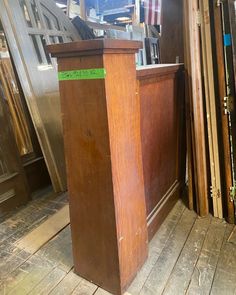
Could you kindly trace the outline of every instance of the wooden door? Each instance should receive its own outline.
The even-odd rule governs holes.
[[[184,52],[183,29],[183,0],[162,0],[162,25],[160,43],[160,51],[161,63],[173,63],[184,62]]]
[[[52,59],[45,49],[46,44],[69,42],[80,38],[77,32],[64,13],[58,8],[52,0],[0,0],[0,16],[10,49],[28,106],[37,134],[55,191],[62,191],[66,189],[66,183],[63,140],[62,133],[60,104],[57,77],[57,66],[56,61]]]
[[[3,93],[1,85],[0,86],[0,126],[2,126],[0,129],[0,215],[7,210],[14,208],[21,205],[25,203],[29,200],[29,193],[27,185],[26,179],[23,168],[21,162],[19,152],[17,147],[10,120],[10,114],[8,110],[8,105]]]
[[[236,108],[235,110],[236,102],[236,0],[227,0],[223,5],[224,29],[224,40],[225,56],[227,84],[227,95],[229,102],[234,106],[232,109],[228,107],[229,119],[230,119],[229,126],[230,133],[231,153],[232,175],[233,181],[233,185],[230,190],[231,201],[234,201],[234,211],[236,205]],[[236,213],[234,212],[234,222],[235,220]]]
[[[234,76],[235,90],[236,88],[236,0],[228,0],[229,15],[230,27],[231,39],[232,45],[233,63],[234,72]]]
[[[231,107],[233,102],[235,99],[235,92],[233,79],[233,65],[230,27],[229,16],[229,7],[226,1],[220,3],[216,0],[210,4],[213,15],[214,26],[213,27],[214,42],[213,55],[215,67],[214,71],[217,82],[216,85],[216,93],[219,115],[219,126],[220,134],[219,132],[220,151],[222,166],[222,182],[223,188],[222,193],[224,198],[225,216],[228,222],[233,223],[235,222],[234,202],[235,188],[235,171],[235,147],[236,133],[235,110]]]

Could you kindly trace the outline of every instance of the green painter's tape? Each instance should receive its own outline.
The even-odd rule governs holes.
[[[68,71],[62,71],[58,73],[58,77],[59,81],[74,80],[80,80],[99,79],[104,79],[106,75],[106,70],[103,68],[99,68],[95,69],[87,69]]]

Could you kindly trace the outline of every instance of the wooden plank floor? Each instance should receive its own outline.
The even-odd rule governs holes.
[[[188,210],[180,200],[170,213],[149,245],[149,256],[145,264],[126,293],[128,295],[188,294],[210,294],[215,295],[236,294],[236,242],[234,226],[209,216],[205,218],[198,218],[194,212]],[[52,215],[65,206],[68,202],[66,194],[58,196],[50,192],[40,196],[27,205],[7,215],[0,220],[0,295],[13,294],[26,294],[37,295],[41,294],[62,295],[72,294],[87,295],[110,295],[106,291],[74,274],[73,267],[70,232],[70,226],[65,227],[50,239],[47,243],[43,243],[37,252],[33,254],[17,247],[17,242],[48,219]]]

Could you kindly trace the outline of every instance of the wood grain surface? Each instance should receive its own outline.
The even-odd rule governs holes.
[[[68,184],[70,203],[70,211],[75,271],[82,276],[116,295],[122,293],[128,286],[147,257],[147,231],[140,134],[140,107],[139,98],[136,94],[136,74],[134,53],[139,46],[140,42],[101,40],[91,40],[72,44],[69,48],[67,44],[49,48],[54,55],[58,56],[59,71],[95,68],[106,68],[106,79],[90,80],[61,81],[60,85]],[[63,57],[65,53],[69,58]]]
[[[224,54],[223,42],[222,27],[221,8],[218,6],[216,6],[216,1],[214,1],[213,15],[214,23],[214,48],[215,56],[214,54],[215,62],[215,74],[217,77],[218,82],[217,85],[217,102],[219,107],[218,110],[220,119],[219,121],[221,146],[220,146],[222,165],[222,177],[223,189],[224,205],[226,213],[225,214],[228,222],[234,223],[235,219],[234,209],[234,205],[230,198],[230,188],[233,184],[233,180],[231,164],[231,150],[229,138],[230,137],[228,116],[225,112],[224,107],[224,98],[227,94],[226,85],[225,67]]]
[[[149,237],[150,240],[175,203],[180,196],[185,183],[185,161],[186,153],[184,115],[184,100],[183,83],[184,77],[182,73],[183,69],[183,65],[164,65],[140,67],[137,71],[137,90],[140,97],[141,117],[141,136],[142,146],[143,168],[145,192]]]

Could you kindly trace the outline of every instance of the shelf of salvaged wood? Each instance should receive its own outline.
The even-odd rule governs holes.
[[[106,39],[85,41],[49,46],[49,51],[58,58],[58,71],[63,73],[65,80],[60,82],[60,87],[69,195],[72,236],[75,272],[114,294],[121,294],[128,286],[147,257],[148,229],[150,238],[174,204],[184,183],[185,148],[183,120],[182,65],[151,66],[135,69],[135,54],[141,46],[140,42],[132,41],[110,40]],[[81,81],[81,73],[76,70],[99,69],[102,76],[96,76],[96,71],[83,71],[86,75]],[[88,77],[88,73],[95,75]]]

